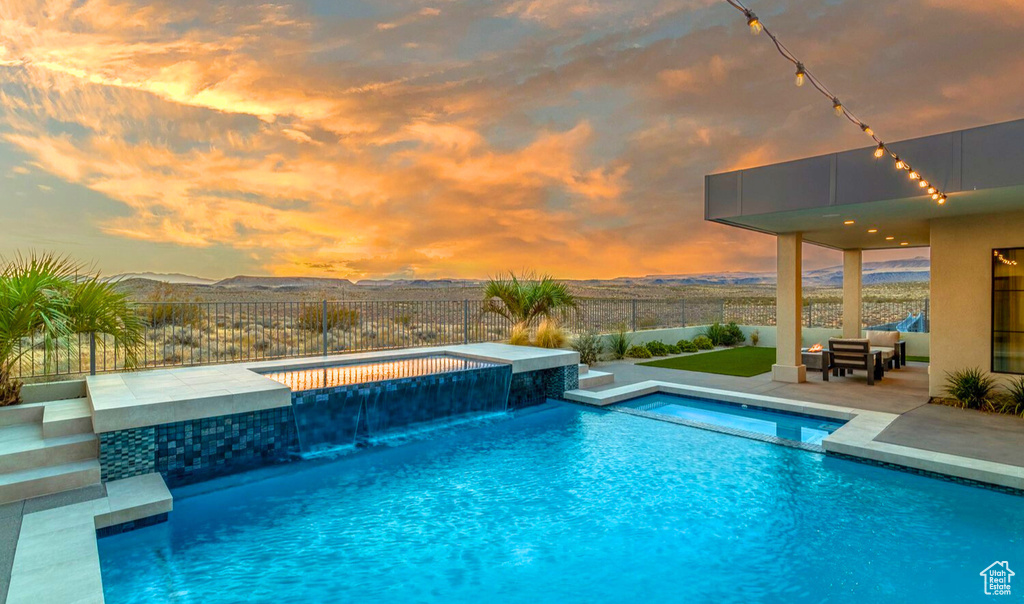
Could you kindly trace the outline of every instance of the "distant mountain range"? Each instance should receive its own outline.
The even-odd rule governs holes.
[[[303,277],[237,276],[221,280],[216,280],[177,273],[162,273],[142,272],[117,275],[108,279],[122,281],[132,279],[233,289],[309,290],[314,289],[391,288],[457,288],[478,286],[483,280],[442,279],[388,280],[361,280],[355,283],[347,279]],[[612,283],[626,286],[631,283],[649,285],[767,285],[776,283],[775,272],[724,272],[720,273],[665,275],[649,275],[641,277],[623,277],[605,280],[569,280],[575,283],[594,285]],[[912,259],[869,262],[863,264],[863,284],[910,282],[928,282],[930,275],[930,262],[928,258],[916,257]],[[843,266],[834,266],[804,272],[805,285],[820,287],[839,287],[842,282]]]

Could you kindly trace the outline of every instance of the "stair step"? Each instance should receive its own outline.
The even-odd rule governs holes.
[[[27,404],[24,403],[0,408],[0,427],[31,423],[41,423],[44,410],[44,404],[40,403]]]
[[[589,371],[587,374],[580,376],[579,383],[579,389],[587,389],[614,383],[614,374],[609,372]]]
[[[9,503],[79,488],[98,483],[100,479],[100,466],[97,458],[57,465],[47,466],[0,474],[0,504]]]
[[[578,367],[579,367],[578,372],[580,376],[587,374],[589,370],[589,366],[587,364],[581,363],[580,363]]]
[[[93,433],[92,418],[92,411],[88,399],[83,398],[50,402],[46,404],[43,414],[42,422],[43,438],[49,438],[79,434]]]
[[[43,428],[41,424],[20,424],[0,428],[0,473],[14,472],[47,466],[52,466],[96,458],[98,454],[98,439],[92,433],[63,436],[52,438],[43,438]]]

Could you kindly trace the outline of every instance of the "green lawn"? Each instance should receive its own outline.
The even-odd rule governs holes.
[[[641,363],[640,365],[710,373],[745,377],[749,377],[769,372],[776,359],[776,348],[746,346],[699,354],[695,354]]]
[[[908,355],[907,358],[908,361],[916,362],[929,363],[930,361],[929,357],[921,356],[912,356]]]

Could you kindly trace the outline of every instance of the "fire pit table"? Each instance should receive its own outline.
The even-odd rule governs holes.
[[[802,348],[801,354],[802,358],[802,364],[805,365],[808,370],[823,371],[824,365],[824,350],[820,348],[816,350],[812,350],[809,348]]]

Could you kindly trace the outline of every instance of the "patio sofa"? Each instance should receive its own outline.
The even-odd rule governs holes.
[[[866,339],[869,341],[870,347],[881,350],[883,362],[888,369],[898,369],[906,364],[906,341],[901,339],[901,333],[898,331],[872,331],[870,330],[865,332]]]

